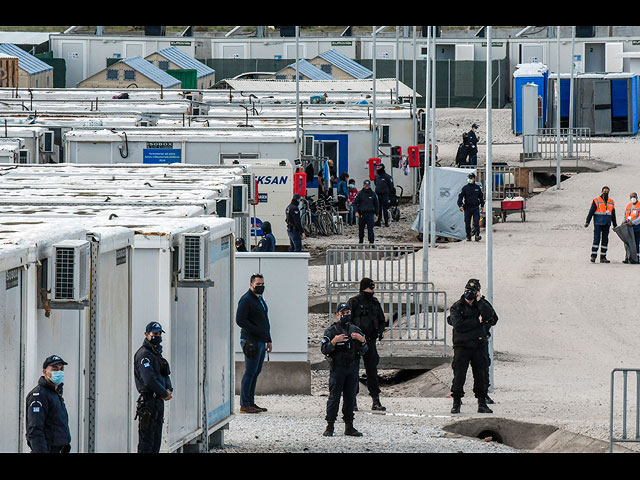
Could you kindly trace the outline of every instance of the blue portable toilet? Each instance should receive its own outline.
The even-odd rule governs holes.
[[[618,133],[627,134],[634,134],[638,133],[638,75],[629,73],[611,73],[604,76],[611,81],[612,134]]]
[[[548,80],[549,72],[547,66],[541,63],[525,63],[518,64],[514,73],[514,83],[512,109],[512,129],[515,134],[522,134],[522,87],[529,83],[535,83],[538,87],[538,94],[542,100],[542,126],[546,125]]]

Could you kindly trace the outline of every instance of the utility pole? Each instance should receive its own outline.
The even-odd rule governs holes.
[[[301,155],[300,144],[300,118],[299,87],[299,26],[296,26],[296,151],[299,159]]]
[[[568,145],[569,158],[573,158],[573,137],[574,115],[574,66],[575,44],[575,26],[572,26],[571,57],[570,84],[569,118]]]
[[[556,96],[557,105],[556,103],[556,147],[557,151],[556,155],[557,159],[556,174],[557,179],[556,186],[557,190],[561,190],[561,168],[560,137],[560,125],[561,117],[560,113],[561,107],[561,90],[560,67],[560,26],[557,26],[557,67]]]
[[[421,184],[422,190],[422,201],[421,210],[422,214],[423,272],[423,281],[427,282],[429,277],[428,266],[428,258],[429,254],[428,249],[429,224],[427,218],[428,212],[427,203],[428,193],[427,189],[428,173],[428,146],[430,139],[430,107],[431,99],[430,90],[431,86],[430,75],[430,67],[431,47],[430,43],[431,29],[427,28],[427,52],[425,92],[425,114],[426,114],[424,163],[422,180]]]
[[[431,160],[429,189],[430,199],[430,247],[435,248],[436,235],[435,233],[436,227],[435,200],[435,157],[436,135],[436,37],[435,26],[429,27],[432,31],[431,39],[432,45],[429,49],[431,60],[431,93],[432,97],[431,106],[432,109],[431,124],[430,154]],[[425,145],[425,163],[427,156],[427,151]]]
[[[416,51],[417,47],[416,42],[416,26],[413,26],[413,83],[412,81],[413,89],[412,105],[413,113],[413,141],[412,145],[417,145],[417,127],[418,123],[417,114],[416,89]],[[413,204],[416,205],[416,191],[419,187],[416,186],[416,177],[415,168],[411,168],[411,173],[413,189]]]
[[[372,157],[377,157],[377,135],[376,112],[376,84],[377,80],[376,67],[376,58],[377,54],[376,47],[376,26],[373,26],[373,31],[372,35],[373,39],[372,58],[373,66],[373,108],[372,110],[373,114],[372,118],[373,122],[372,147]]]
[[[487,128],[485,185],[486,183],[485,215],[486,237],[487,293],[486,299],[493,305],[493,238],[492,234],[493,212],[493,183],[492,160],[492,50],[492,27],[488,25],[486,29],[487,41],[486,94],[486,118]],[[493,391],[494,383],[493,368],[494,364],[493,359],[493,334],[489,340],[489,356],[491,360],[489,375],[489,390]]]

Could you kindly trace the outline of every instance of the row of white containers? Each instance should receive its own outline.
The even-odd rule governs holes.
[[[168,203],[114,206],[100,205],[52,206],[48,212],[40,213],[37,199],[22,206],[26,211],[0,217],[0,304],[2,337],[0,380],[5,390],[3,408],[0,417],[0,451],[7,452],[28,451],[24,434],[24,399],[41,374],[43,359],[55,352],[67,361],[64,397],[69,411],[73,452],[135,452],[137,444],[137,424],[134,420],[136,395],[131,358],[143,341],[144,327],[151,321],[159,321],[167,333],[164,354],[171,364],[175,395],[166,409],[163,451],[200,450],[223,441],[222,429],[232,417],[234,392],[233,329],[234,221],[209,215],[193,218],[175,218],[166,213],[189,207],[173,207]],[[185,241],[195,240],[200,252],[195,276],[183,279],[187,262]],[[100,215],[114,208],[139,218]],[[62,263],[62,252],[72,252],[71,265]],[[56,274],[69,273],[63,285]]]

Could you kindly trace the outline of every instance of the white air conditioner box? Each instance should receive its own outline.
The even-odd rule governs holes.
[[[85,240],[66,240],[53,245],[53,267],[51,271],[52,280],[51,285],[51,299],[55,302],[81,302],[88,299],[89,293],[90,267],[90,244]]]
[[[179,252],[179,269],[178,278],[179,282],[205,282],[209,281],[209,232],[202,232],[200,233],[184,233],[180,235]]]
[[[248,186],[245,184],[241,184],[239,185],[232,185],[232,213],[237,215],[238,214],[249,214],[248,190]]]
[[[30,151],[27,149],[20,149],[18,153],[18,159],[17,163],[24,164],[29,164],[30,162]]]
[[[54,131],[45,131],[42,135],[42,141],[41,148],[42,152],[47,153],[54,153]]]

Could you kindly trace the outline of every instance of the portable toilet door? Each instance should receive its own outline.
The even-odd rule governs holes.
[[[637,113],[637,76],[626,74],[610,74],[609,77],[611,84],[611,109],[612,121],[611,134],[628,135],[637,133],[638,128]]]

